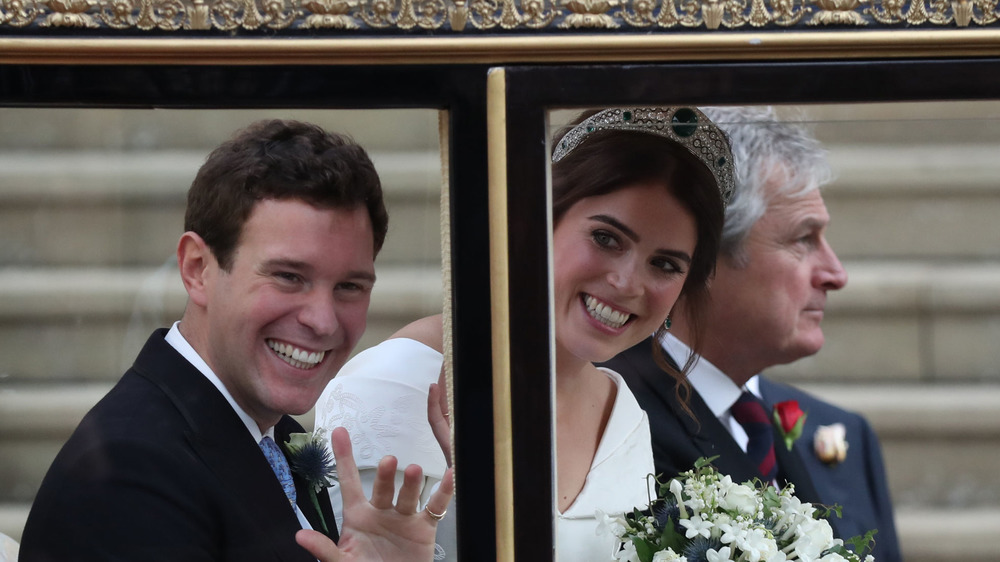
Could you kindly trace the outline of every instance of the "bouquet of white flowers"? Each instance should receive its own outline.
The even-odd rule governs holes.
[[[742,484],[734,483],[729,476],[720,475],[710,464],[712,459],[700,459],[694,468],[665,483],[657,482],[657,497],[646,512],[634,511],[618,518],[599,514],[599,533],[611,533],[617,538],[619,547],[611,560],[631,562],[716,562],[729,561],[752,562],[874,562],[872,555],[864,555],[876,530],[850,540],[855,551],[848,550],[841,539],[834,538],[831,526],[825,518],[832,512],[839,514],[839,508],[819,508],[796,499],[791,484],[780,490],[755,480]]]

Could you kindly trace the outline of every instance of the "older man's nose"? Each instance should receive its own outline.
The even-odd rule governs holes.
[[[816,282],[818,286],[827,290],[838,290],[846,286],[848,279],[848,274],[833,249],[825,239],[823,241],[823,255],[821,264],[817,269],[817,277]]]

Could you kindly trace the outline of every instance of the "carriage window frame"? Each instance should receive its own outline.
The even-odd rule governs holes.
[[[493,512],[493,453],[490,360],[490,325],[480,320],[489,317],[489,254],[483,250],[487,243],[488,205],[486,183],[486,149],[484,109],[478,104],[484,84],[482,68],[353,67],[168,65],[0,65],[0,107],[42,108],[207,109],[347,109],[415,108],[437,110],[441,117],[441,135],[449,141],[442,153],[442,170],[448,186],[450,257],[450,304],[452,325],[452,370],[480,374],[454,381],[454,419],[466,421],[455,426],[456,441],[464,444],[454,449],[455,466],[465,466],[470,479],[456,499],[456,510]],[[484,544],[492,551],[496,540],[492,517],[469,518],[457,521],[458,533],[463,536],[471,559]]]
[[[509,529],[514,560],[538,562],[558,560],[552,532],[555,500],[552,471],[538,468],[553,462],[554,398],[551,318],[539,311],[551,311],[551,246],[537,243],[551,236],[547,113],[551,110],[622,105],[722,105],[843,103],[996,99],[1000,80],[985,77],[1000,69],[1000,58],[842,61],[542,66],[513,66],[494,69],[489,93],[494,97],[490,125],[503,131],[503,173],[491,173],[491,188],[504,191],[506,223],[493,234],[506,237],[506,274],[509,304],[495,330],[507,330],[509,362],[495,376],[508,379],[509,395],[497,401],[497,407],[511,407],[510,428],[497,426],[494,431],[513,436],[509,480],[497,478],[498,491],[505,485],[513,485],[514,517],[508,522],[498,517],[498,529]],[[491,153],[491,165],[500,166],[499,157]],[[862,89],[858,84],[877,84],[876,88]],[[535,493],[516,493],[522,487]]]

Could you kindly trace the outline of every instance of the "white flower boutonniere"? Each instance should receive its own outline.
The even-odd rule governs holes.
[[[319,516],[325,532],[330,533],[318,501],[319,492],[335,483],[337,476],[335,459],[325,445],[320,435],[305,433],[291,433],[285,444],[289,465],[292,473],[297,475],[308,484],[310,500]]]
[[[815,453],[820,460],[828,464],[834,465],[844,461],[846,457],[848,446],[846,439],[846,428],[841,422],[826,426],[818,426],[814,436],[814,449]]]

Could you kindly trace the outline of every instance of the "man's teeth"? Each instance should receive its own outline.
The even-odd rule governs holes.
[[[322,361],[325,356],[326,351],[310,352],[297,348],[291,345],[271,340],[267,340],[268,346],[277,353],[279,357],[291,365],[297,368],[304,369],[312,368]]]
[[[618,311],[602,303],[595,298],[589,295],[585,295],[585,304],[587,309],[591,316],[606,325],[613,328],[621,328],[629,318],[630,314]]]

